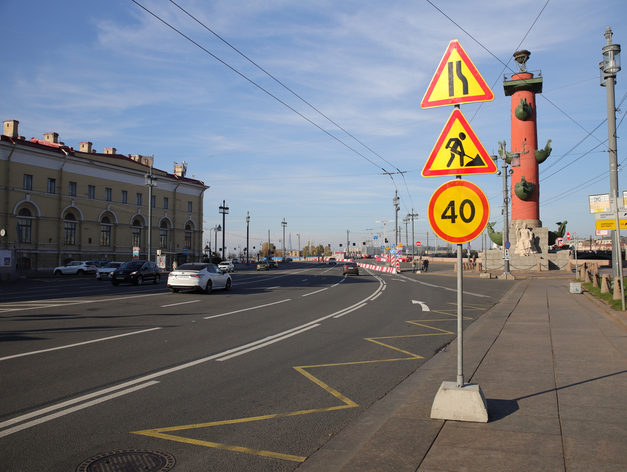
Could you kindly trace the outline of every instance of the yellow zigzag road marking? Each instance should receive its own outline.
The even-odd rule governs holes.
[[[423,324],[428,322],[455,321],[451,319],[446,319],[407,321],[408,323],[436,331],[435,333],[395,336],[388,336],[364,338],[368,341],[404,354],[409,357],[389,359],[361,361],[292,367],[298,372],[342,402],[342,405],[252,417],[178,426],[160,428],[131,432],[136,434],[213,448],[297,462],[304,462],[308,457],[298,456],[263,450],[194,439],[167,433],[219,426],[241,424],[322,412],[327,412],[358,407],[358,404],[308,372],[307,369],[369,364],[424,359],[419,355],[399,348],[382,341],[385,340],[453,334],[455,332]],[[440,312],[445,315],[452,316],[448,313]]]

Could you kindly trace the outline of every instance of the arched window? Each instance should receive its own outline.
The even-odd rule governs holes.
[[[31,243],[32,233],[32,216],[31,211],[27,208],[21,208],[18,213],[18,225],[19,229],[18,232],[19,242],[24,243]]]
[[[77,226],[76,219],[73,213],[70,212],[65,215],[64,222],[64,245],[76,245],[76,232]]]
[[[135,219],[132,224],[132,246],[135,247],[141,247],[141,238],[142,226],[139,220],[140,219]]]
[[[185,228],[185,248],[190,249],[192,245],[192,229],[190,225],[186,225]]]
[[[111,246],[111,228],[112,226],[110,220],[106,215],[101,220],[101,225],[100,246]]]
[[[168,229],[169,231],[168,225],[166,221],[163,221],[160,226],[160,247],[163,248],[167,248],[168,246]]]

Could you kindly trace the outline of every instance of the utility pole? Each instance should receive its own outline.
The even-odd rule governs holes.
[[[145,185],[149,185],[149,214],[148,218],[149,222],[148,227],[148,255],[147,259],[151,262],[152,248],[152,222],[153,206],[152,202],[153,198],[153,187],[157,187],[157,179],[153,173],[153,167],[151,164],[149,174],[145,174]]]
[[[283,262],[285,262],[286,259],[285,254],[285,229],[287,225],[287,223],[284,217],[284,219],[281,224],[283,229],[282,251]]]
[[[250,259],[249,248],[249,227],[250,219],[249,212],[247,212],[246,222],[247,224],[247,234],[246,253],[246,264],[248,264]]]
[[[350,257],[350,248],[349,243],[350,245],[349,239],[349,235],[350,231],[348,229],[347,231],[347,238],[346,249],[347,257]]]
[[[398,214],[400,207],[398,202],[399,202],[398,192],[399,191],[395,190],[395,196],[393,199],[393,205],[395,209],[395,246],[399,245],[398,244]]]
[[[414,219],[420,216],[416,213],[414,213],[414,209],[412,207],[412,212],[408,215],[411,219],[412,225],[412,244],[411,242],[412,250],[412,257],[414,257],[414,253],[416,245],[416,242],[414,232]]]

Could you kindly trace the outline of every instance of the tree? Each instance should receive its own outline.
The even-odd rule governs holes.
[[[276,252],[276,249],[274,244],[270,243],[270,254],[268,254],[268,243],[264,242],[261,249],[260,254],[261,257],[273,257]]]

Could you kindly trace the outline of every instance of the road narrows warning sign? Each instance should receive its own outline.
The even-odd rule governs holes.
[[[447,122],[422,170],[422,176],[427,177],[451,175],[482,174],[491,174],[497,171],[496,166],[459,109],[454,109]]]
[[[493,100],[494,94],[457,40],[451,40],[421,103],[421,107],[425,108]]]

